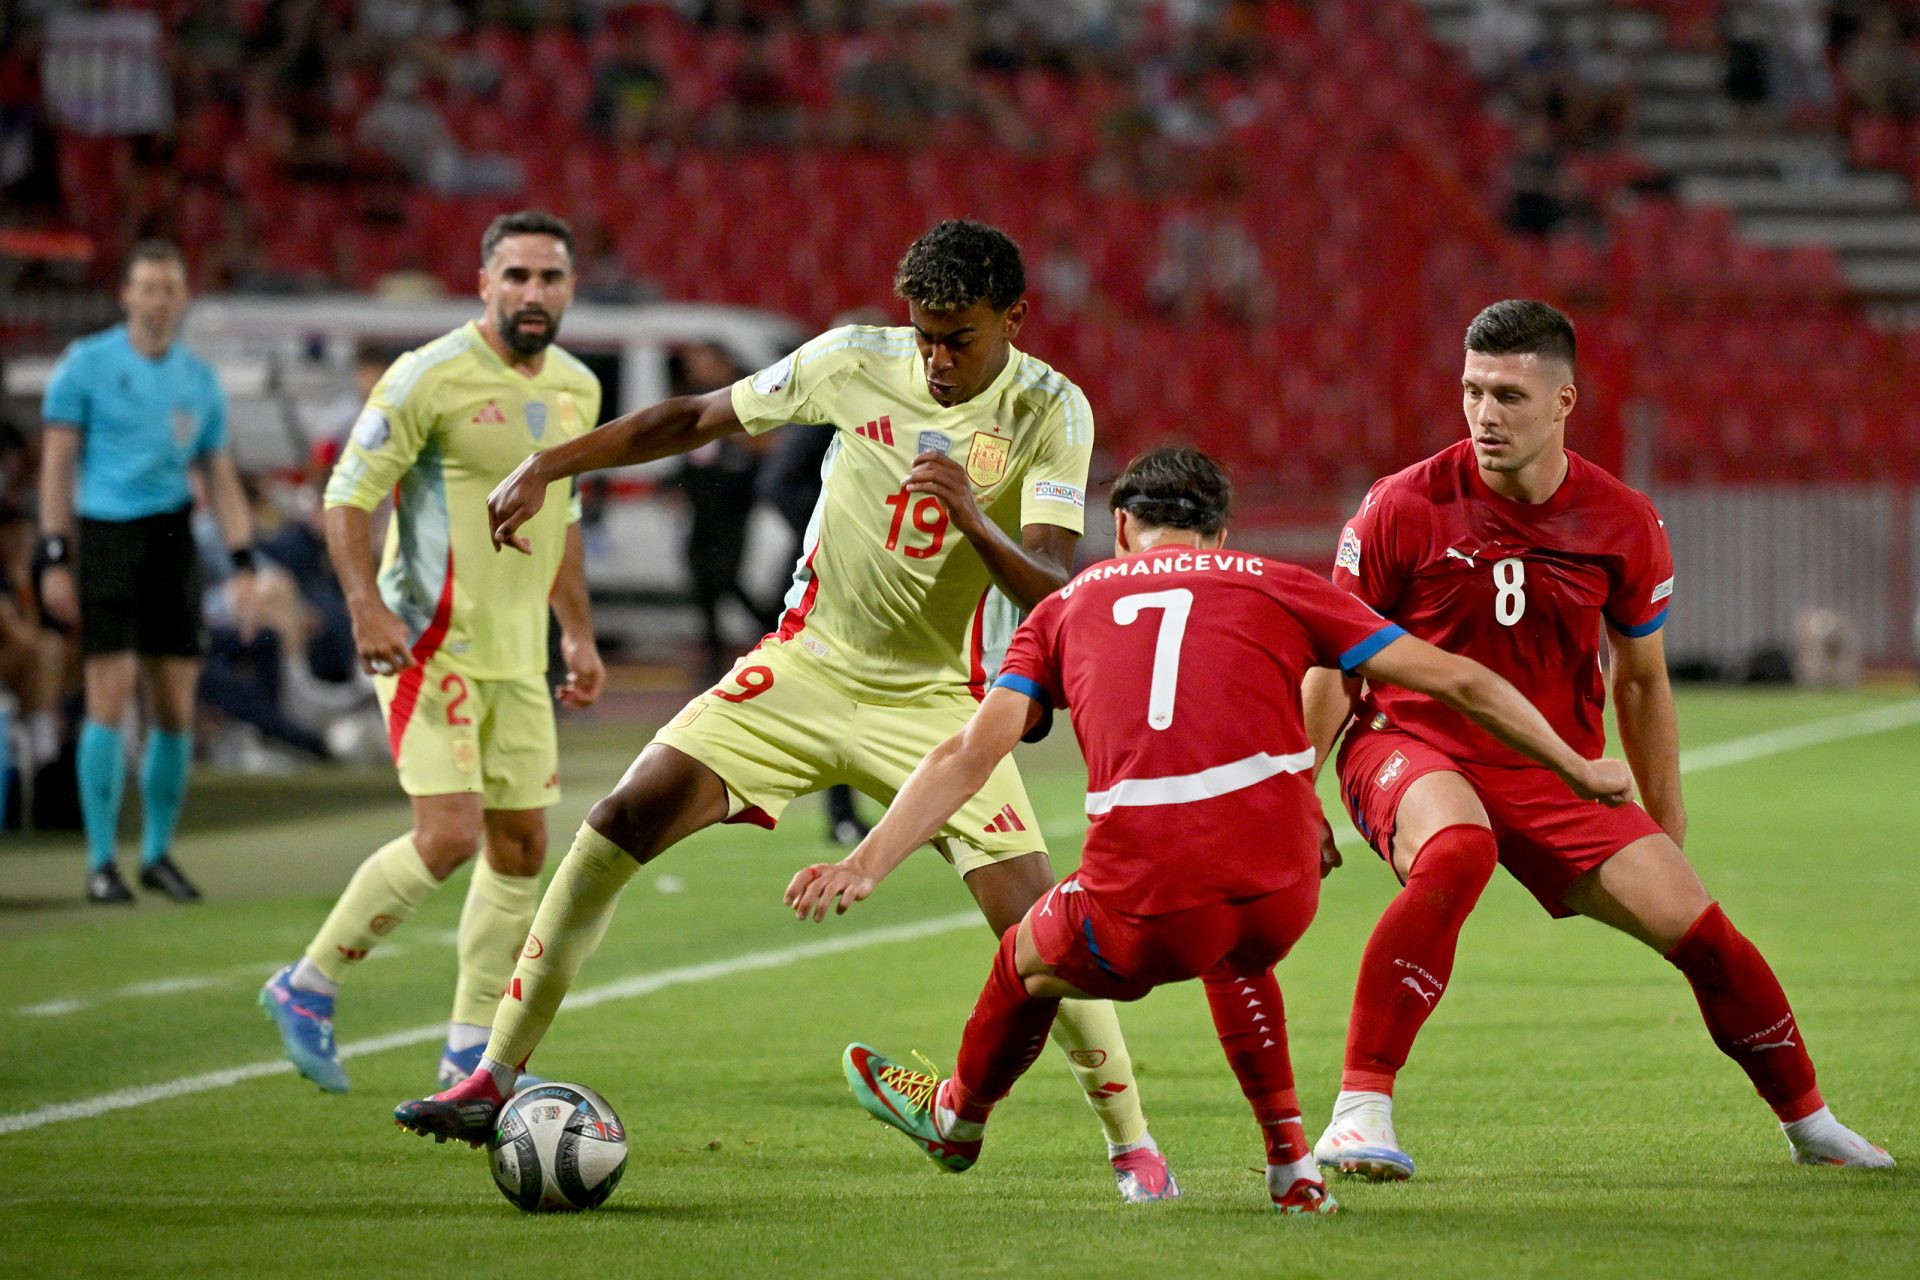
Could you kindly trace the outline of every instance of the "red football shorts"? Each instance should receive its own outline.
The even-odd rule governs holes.
[[[1356,725],[1347,734],[1336,761],[1342,799],[1358,830],[1390,865],[1396,809],[1413,781],[1429,773],[1448,771],[1461,774],[1475,790],[1488,816],[1503,866],[1557,919],[1575,915],[1561,900],[1574,881],[1635,841],[1663,830],[1637,803],[1610,809],[1596,801],[1579,800],[1555,774],[1540,765],[1502,766],[1460,760],[1418,738],[1393,728],[1376,730]]]
[[[1135,915],[1111,909],[1069,876],[1027,912],[1037,950],[1057,975],[1092,996],[1123,1001],[1140,999],[1156,986],[1219,973],[1229,975],[1264,974],[1285,956],[1310,923],[1318,906],[1319,882],[1315,877],[1258,897],[1214,903],[1156,915]]]

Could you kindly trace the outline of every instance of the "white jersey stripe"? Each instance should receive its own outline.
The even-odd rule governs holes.
[[[1223,796],[1286,773],[1310,771],[1315,756],[1312,749],[1285,755],[1274,755],[1263,752],[1187,775],[1121,780],[1105,791],[1087,793],[1085,811],[1092,816],[1104,814],[1115,808],[1183,804]]]

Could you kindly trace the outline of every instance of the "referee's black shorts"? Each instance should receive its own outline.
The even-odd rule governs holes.
[[[203,652],[201,572],[190,523],[191,506],[176,511],[125,521],[79,519],[76,565],[82,651],[87,656],[133,651],[145,656],[198,658]]]

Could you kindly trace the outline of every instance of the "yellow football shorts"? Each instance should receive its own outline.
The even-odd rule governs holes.
[[[689,703],[653,739],[700,761],[719,776],[730,792],[729,819],[773,827],[792,798],[844,783],[888,805],[923,757],[967,724],[978,705],[964,690],[898,707],[856,701],[812,669],[816,661],[796,647],[769,640],[740,659],[724,680]],[[1010,756],[999,763],[986,784],[933,840],[934,846],[963,876],[982,866],[1046,848],[1036,815]]]
[[[479,792],[487,809],[531,809],[551,806],[559,800],[556,732],[552,698],[542,673],[504,680],[477,680],[432,660],[390,676],[376,676],[374,681],[402,789],[411,797]]]

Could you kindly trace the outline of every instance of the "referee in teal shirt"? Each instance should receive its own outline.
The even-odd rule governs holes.
[[[191,730],[202,646],[201,587],[191,527],[190,465],[203,464],[207,497],[234,562],[233,607],[240,628],[249,631],[254,613],[251,517],[227,443],[226,404],[210,365],[174,341],[188,298],[184,260],[175,245],[149,240],[132,248],[120,292],[128,323],[73,342],[52,373],[45,395],[38,577],[44,610],[56,622],[79,631],[84,659],[86,717],[78,750],[78,785],[89,850],[88,901],[125,904],[133,899],[114,862],[125,771],[122,725],[140,675],[144,672],[151,715],[139,781],[143,805],[141,886],[186,903],[201,896],[169,856],[191,760]]]

